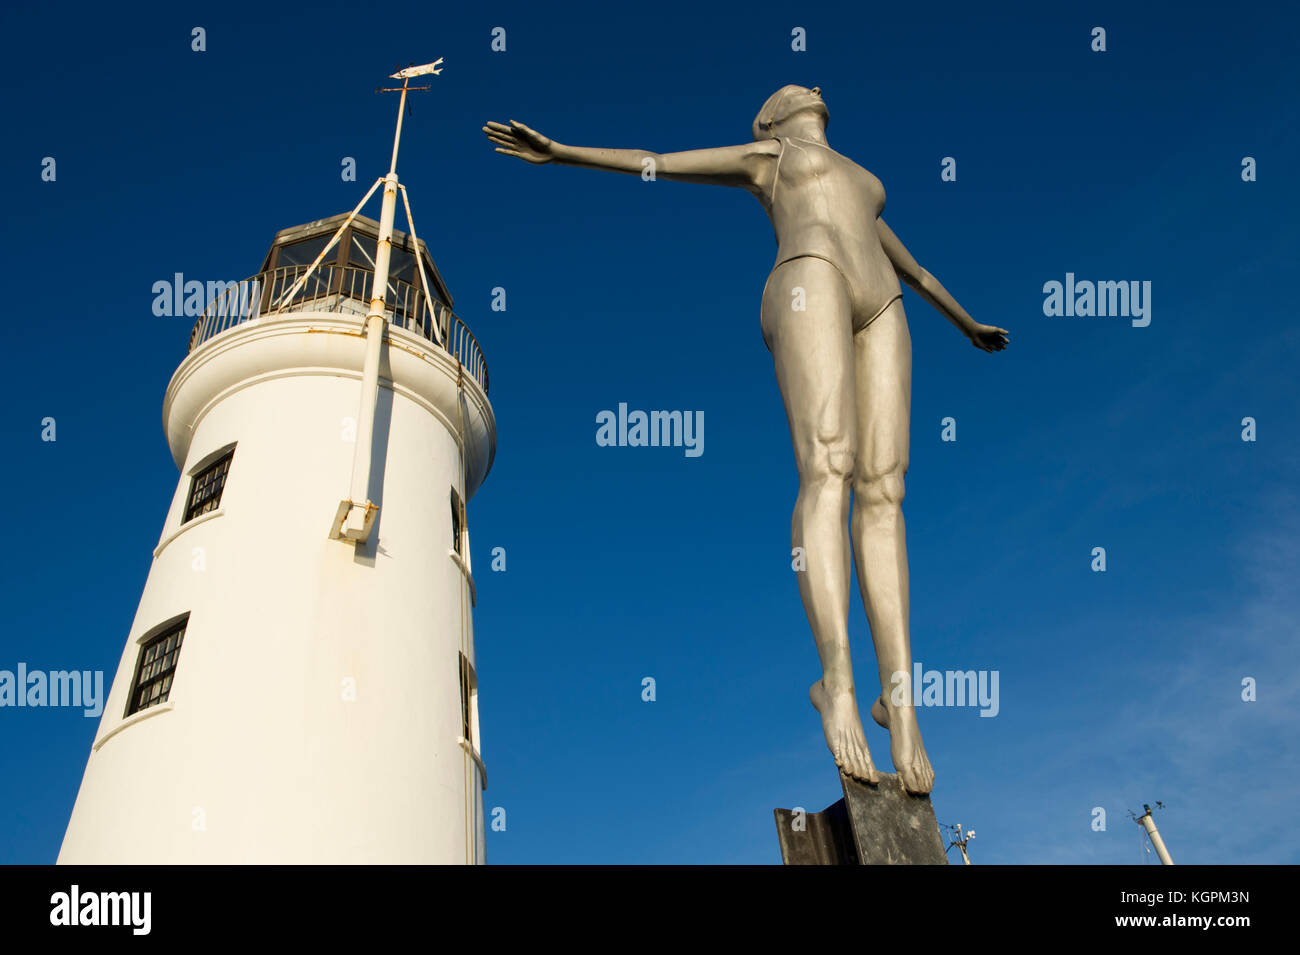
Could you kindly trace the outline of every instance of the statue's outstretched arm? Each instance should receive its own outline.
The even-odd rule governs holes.
[[[1009,333],[1004,329],[979,323],[972,318],[933,275],[920,266],[883,219],[879,218],[876,223],[877,232],[883,249],[900,278],[968,337],[975,346],[986,351],[999,351],[1007,346]]]
[[[650,176],[672,180],[751,188],[760,182],[769,158],[775,155],[775,143],[761,142],[661,154],[639,149],[592,148],[571,146],[555,142],[521,123],[513,121],[508,125],[491,122],[482,129],[496,145],[498,152],[538,164],[550,162],[587,168]]]

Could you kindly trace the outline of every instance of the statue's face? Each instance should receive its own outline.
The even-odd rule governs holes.
[[[774,93],[764,105],[754,123],[754,138],[759,139],[770,138],[778,133],[779,127],[793,118],[806,115],[816,117],[824,130],[828,122],[828,110],[821,96],[819,87],[807,88],[795,85],[789,85]]]

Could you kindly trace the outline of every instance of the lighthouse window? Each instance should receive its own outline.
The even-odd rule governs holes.
[[[463,557],[464,555],[463,540],[464,534],[462,502],[456,490],[452,487],[451,492],[452,540],[452,546],[455,553]]]
[[[408,327],[418,308],[417,289],[415,282],[415,261],[412,253],[400,247],[395,238],[390,250],[389,274],[385,295],[386,308],[393,312],[393,322],[403,327]],[[353,231],[347,259],[353,269],[364,269],[366,274],[360,277],[365,285],[364,296],[369,299],[371,277],[368,273],[375,268],[375,258],[377,251],[377,240],[369,236]]]
[[[188,620],[188,615],[180,623],[165,630],[142,645],[127,713],[129,715],[159,703],[165,702],[168,698]]]
[[[219,505],[233,455],[233,448],[215,461],[193,476],[183,522],[187,522],[200,515],[216,509]]]
[[[277,267],[304,266],[310,265],[325,247],[331,236],[321,235],[282,247],[279,251]],[[328,258],[321,264],[329,265],[332,259]]]
[[[412,285],[415,280],[415,263],[412,253],[399,246],[396,238],[390,246],[389,287],[388,291],[390,298],[394,291],[393,281],[399,281]],[[354,231],[348,256],[350,265],[368,270],[374,270],[377,250],[377,240],[371,237]]]
[[[477,681],[474,669],[463,652],[459,654],[460,672],[462,737],[471,747],[475,747],[474,732],[477,713]]]

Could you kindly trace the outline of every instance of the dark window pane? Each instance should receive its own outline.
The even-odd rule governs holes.
[[[472,735],[471,698],[473,687],[470,665],[462,652],[459,657],[460,669],[460,680],[462,719],[462,736],[470,745],[474,746]]]
[[[304,240],[281,248],[277,260],[277,267],[297,265],[309,266],[324,248],[332,236],[323,235]]]
[[[462,554],[462,526],[461,505],[459,496],[453,488],[451,494],[452,538],[453,549],[458,554]]]
[[[175,627],[153,638],[141,649],[140,662],[134,682],[134,690],[130,697],[131,702],[127,716],[168,699],[179,655],[179,647],[187,623],[187,619]],[[168,647],[176,648],[168,652]]]
[[[411,253],[394,245],[390,251],[389,275],[385,295],[386,308],[394,312],[393,321],[404,326],[415,316],[417,309],[415,282],[415,260]],[[378,240],[353,232],[348,254],[349,268],[364,272],[364,290],[355,288],[345,293],[368,302]],[[356,284],[360,276],[349,275],[347,284],[351,286]]]
[[[222,493],[233,455],[233,450],[195,476],[192,481],[191,490],[183,520],[184,523],[204,513],[214,510],[219,506]]]
[[[353,232],[348,254],[348,260],[349,264],[366,270],[373,271],[375,265],[374,258],[376,253],[377,243],[373,238]]]
[[[390,266],[390,280],[400,281],[409,284],[414,284],[415,266],[414,257],[408,252],[395,246],[391,249]]]

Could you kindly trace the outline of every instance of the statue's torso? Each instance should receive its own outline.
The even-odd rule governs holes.
[[[885,191],[879,179],[860,166],[823,145],[804,140],[781,139],[771,189],[758,195],[770,217],[778,243],[776,265],[806,255],[828,260],[839,269],[850,286],[856,312],[860,321],[869,321],[902,292],[892,264],[882,249],[875,226],[885,204]]]

